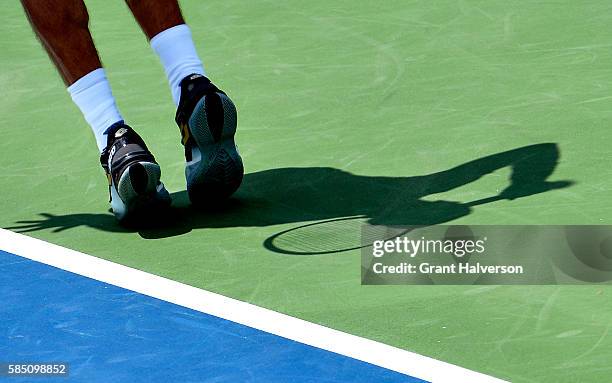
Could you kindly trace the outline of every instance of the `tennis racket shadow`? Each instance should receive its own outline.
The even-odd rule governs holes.
[[[296,224],[272,234],[262,243],[264,247],[273,252],[290,255],[317,255],[338,253],[357,249],[370,244],[360,236],[363,225],[380,226],[380,236],[386,236],[384,226],[424,226],[446,223],[469,214],[478,206],[502,200],[512,200],[571,186],[571,181],[547,181],[555,170],[559,157],[559,147],[553,143],[543,143],[518,148],[476,159],[450,169],[427,175],[405,177],[358,175],[339,169],[328,167],[278,168],[246,174],[242,185],[233,198],[210,209],[196,209],[191,206],[185,191],[174,193],[172,208],[140,226],[120,227],[111,215],[82,213],[65,215],[42,213],[41,219],[22,221],[7,229],[23,232],[46,230],[58,232],[81,226],[112,232],[138,232],[142,238],[152,239],[176,236],[195,230],[231,227],[265,227],[283,224]],[[468,184],[505,166],[512,170],[507,189],[477,201],[463,202],[440,200],[433,201],[425,200],[425,196],[445,192]]]
[[[542,143],[518,148],[477,159],[447,170],[429,175],[413,177],[362,177],[333,169],[323,170],[318,174],[303,180],[316,179],[316,184],[306,183],[312,188],[341,195],[324,204],[326,212],[335,211],[338,218],[329,218],[303,224],[273,234],[264,241],[264,247],[271,251],[288,255],[321,255],[338,253],[370,247],[376,240],[387,240],[407,233],[419,227],[446,223],[470,214],[475,207],[503,200],[513,200],[571,186],[573,180],[547,181],[557,166],[560,154],[558,146],[553,143]],[[435,201],[423,200],[425,196],[455,189],[473,182],[485,175],[509,166],[512,170],[509,180],[509,185],[499,193],[475,201],[463,202],[439,200]],[[291,179],[286,173],[282,179]],[[349,209],[343,202],[348,200]],[[299,176],[305,176],[298,170]]]

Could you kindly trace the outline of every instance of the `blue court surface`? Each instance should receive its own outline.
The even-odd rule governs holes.
[[[65,362],[69,364],[69,377],[22,377],[0,378],[14,382],[33,381],[136,382],[421,382],[425,381],[351,358],[304,344],[171,303],[101,282],[0,250],[0,264],[1,274],[0,295],[3,300],[0,312],[3,333],[0,342],[0,363],[31,362]]]

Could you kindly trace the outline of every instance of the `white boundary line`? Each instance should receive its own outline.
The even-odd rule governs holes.
[[[505,381],[454,365],[384,344],[339,331],[214,293],[82,253],[0,228],[0,249],[39,262],[87,277],[225,319],[292,340],[353,358],[395,371],[436,383],[501,383]]]

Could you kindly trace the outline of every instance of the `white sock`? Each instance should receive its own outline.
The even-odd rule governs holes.
[[[71,85],[67,89],[74,102],[79,108],[92,129],[100,152],[106,147],[106,136],[104,133],[108,127],[117,122],[123,120],[118,110],[103,68],[99,68],[84,76]]]
[[[204,69],[202,63],[197,54],[189,27],[185,24],[181,24],[162,31],[151,39],[150,44],[159,57],[164,67],[175,104],[178,105],[180,97],[180,91],[179,84],[182,79],[191,74],[198,74],[205,75]]]

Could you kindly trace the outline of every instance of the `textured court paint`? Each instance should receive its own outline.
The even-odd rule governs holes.
[[[381,382],[426,383],[421,380],[353,359],[306,345],[88,278],[0,251],[0,268],[6,277],[0,285],[0,292],[4,299],[0,311],[4,320],[4,333],[0,341],[3,362],[64,362],[69,364],[69,382],[164,382],[175,381],[188,382],[221,381],[244,382]]]
[[[456,383],[502,383],[502,380],[378,342],[310,322],[205,290],[70,249],[6,230],[0,229],[0,247],[7,252],[66,271],[174,304],[307,345],[358,360],[406,375],[437,383],[451,382]]]
[[[268,251],[261,245],[270,236],[318,217],[321,212],[316,202],[332,198],[359,206],[377,205],[376,193],[361,193],[359,186],[375,185],[379,178],[354,178],[350,186],[333,182],[339,169],[355,175],[396,177],[432,174],[487,155],[535,143],[558,142],[562,158],[551,180],[575,180],[573,187],[472,208],[453,222],[483,224],[612,223],[610,156],[612,99],[612,6],[609,2],[423,1],[353,2],[343,1],[220,3],[185,1],[183,7],[210,75],[236,102],[239,112],[238,144],[249,176],[238,196],[241,203],[223,214],[180,213],[181,221],[166,231],[125,232],[116,227],[107,210],[105,180],[97,162],[94,141],[14,1],[2,5],[0,83],[5,95],[0,103],[2,117],[0,226],[9,227],[21,220],[39,221],[33,236],[295,316],[517,382],[596,382],[609,380],[612,353],[610,287],[359,287],[359,252],[313,257],[285,256]],[[182,152],[172,103],[161,67],[122,2],[89,1],[93,31],[123,116],[142,134],[162,166],[164,182],[171,191],[184,191]],[[431,209],[488,197],[507,186],[508,170],[503,169],[463,187],[427,197]],[[294,186],[287,187],[287,170],[255,173],[268,169],[305,168],[291,173]],[[285,193],[270,201],[267,196],[281,185]],[[328,204],[326,213],[332,216],[337,212]],[[314,202],[305,209],[302,200]]]

